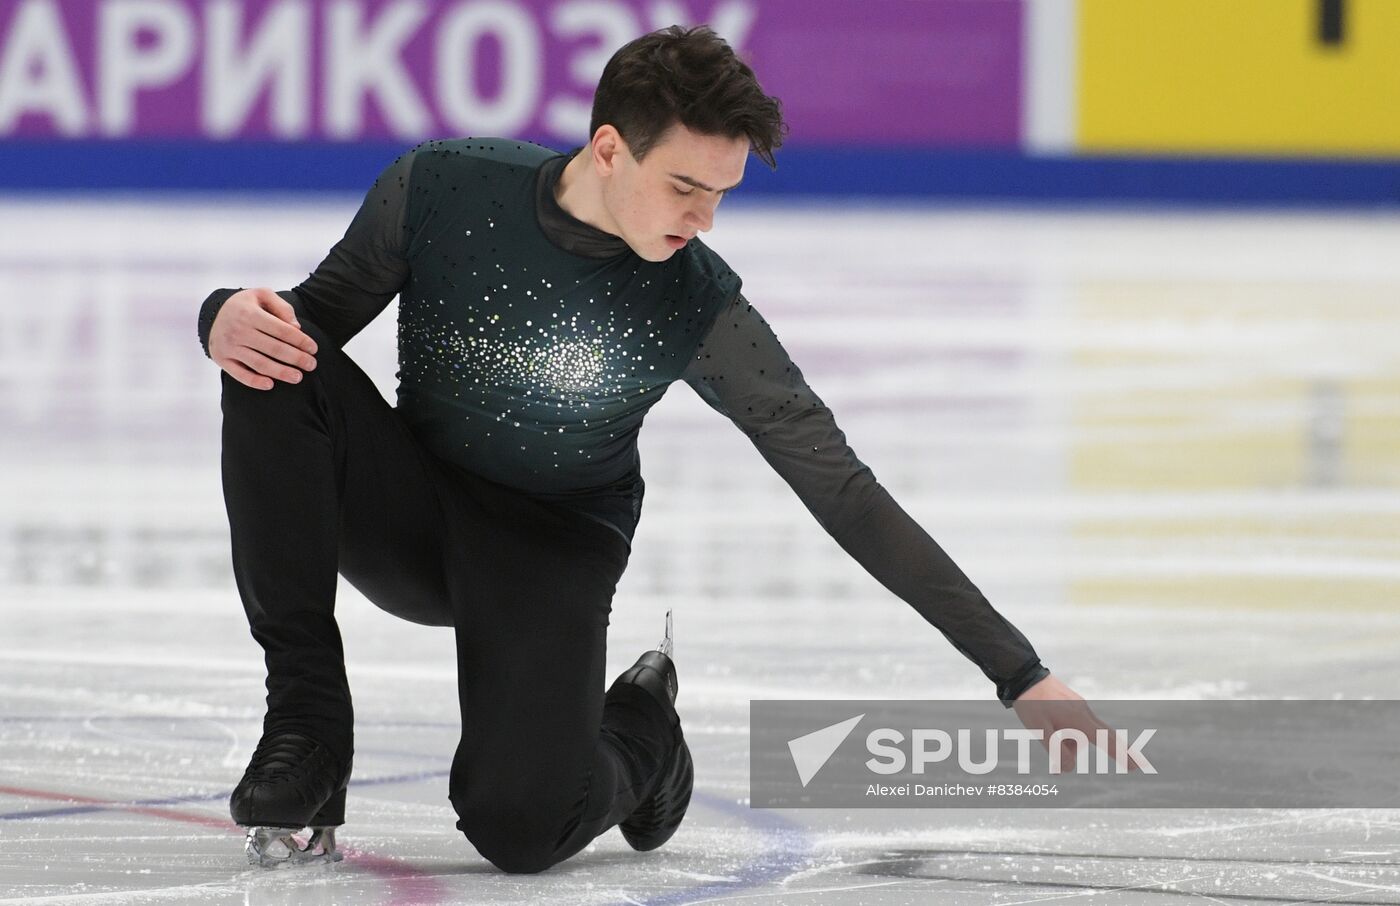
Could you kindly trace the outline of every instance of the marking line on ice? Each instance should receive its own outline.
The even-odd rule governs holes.
[[[152,801],[151,804],[119,801],[59,792],[0,785],[0,793],[25,798],[83,803],[81,808],[0,815],[0,820],[18,820],[58,814],[74,814],[107,811],[123,812],[198,826],[217,831],[242,835],[244,831],[229,820],[187,813],[159,806],[172,803],[205,801],[226,798],[228,793]],[[347,847],[342,850],[347,861],[375,875],[387,885],[391,904],[417,904],[421,906],[448,901],[445,892],[433,876],[404,862]],[[444,775],[445,771],[376,779],[361,781],[359,785],[378,785]]]
[[[730,799],[696,790],[693,801],[719,813],[737,817],[773,844],[729,879],[645,898],[646,906],[674,906],[723,900],[730,896],[791,875],[803,866],[811,850],[811,841],[801,826],[772,811],[753,809]],[[0,822],[91,814],[107,811],[124,812],[206,827],[213,830],[243,833],[228,820],[185,813],[166,806],[203,803],[227,799],[228,791],[186,796],[139,800],[116,800],[0,784],[0,795],[77,804],[65,808],[0,813]],[[346,859],[381,877],[391,886],[391,903],[429,904],[447,901],[447,895],[433,876],[398,861],[346,848]],[[351,781],[351,788],[416,782],[449,776],[447,771],[438,770],[393,775]],[[367,721],[378,726],[451,727],[450,723],[429,721]],[[133,719],[176,720],[183,718],[141,714]],[[74,715],[60,720],[86,721],[90,718]]]
[[[811,849],[810,840],[800,826],[774,812],[747,807],[728,798],[697,792],[693,796],[711,810],[737,817],[758,830],[773,844],[768,850],[737,872],[734,880],[706,884],[645,899],[647,906],[671,906],[722,901],[745,890],[778,880],[793,873],[805,862]]]

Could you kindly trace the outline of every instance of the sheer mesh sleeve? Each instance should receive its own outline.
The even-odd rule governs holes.
[[[407,281],[409,274],[405,218],[411,170],[417,151],[409,151],[384,170],[369,191],[346,232],[307,279],[293,289],[278,292],[295,308],[299,316],[308,318],[338,344],[342,346],[385,309]],[[211,294],[202,304],[198,321],[199,337],[207,355],[210,329],[219,309],[237,289],[220,289]]]
[[[879,582],[909,604],[987,675],[997,688],[997,696],[1007,705],[1048,673],[1025,637],[996,611],[940,546],[900,507],[848,445],[831,412],[810,387],[758,311],[740,293],[709,330],[683,377],[708,405],[734,421],[834,540]]]

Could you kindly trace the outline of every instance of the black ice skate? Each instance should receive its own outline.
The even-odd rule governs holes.
[[[693,762],[680,728],[680,722],[674,706],[678,691],[675,665],[671,657],[673,647],[671,613],[667,611],[665,636],[656,649],[645,653],[634,666],[619,677],[614,686],[626,683],[635,684],[647,692],[661,704],[674,728],[675,744],[652,791],[620,826],[621,833],[632,848],[639,851],[653,850],[664,844],[680,826],[691,798],[693,786]]]
[[[314,861],[335,862],[344,858],[335,845],[335,828],[344,823],[345,798],[350,771],[349,761],[343,764],[325,745],[300,733],[284,732],[265,735],[257,747],[244,776],[229,798],[233,821],[247,830],[245,851],[251,864],[269,867]],[[311,833],[304,842],[293,834],[305,828]]]

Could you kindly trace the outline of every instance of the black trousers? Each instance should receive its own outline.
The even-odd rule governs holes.
[[[351,699],[334,607],[338,571],[377,606],[408,621],[453,628],[456,638],[462,734],[452,765],[448,795],[460,819],[457,825],[481,854],[505,871],[536,872],[567,858],[629,815],[655,779],[674,739],[661,707],[629,685],[605,693],[605,647],[612,597],[630,553],[623,537],[602,523],[474,476],[427,453],[361,370],[305,317],[300,325],[318,343],[317,367],[296,384],[277,382],[271,391],[252,390],[223,374],[223,479],[236,581],[254,637],[265,651],[268,676],[266,730],[297,727],[349,758],[353,744]]]

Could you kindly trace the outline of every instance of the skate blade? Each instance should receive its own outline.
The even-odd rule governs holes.
[[[673,657],[672,611],[669,608],[666,613],[665,628],[665,633],[661,642],[656,646],[656,650],[660,651],[668,657]]]
[[[248,829],[245,841],[245,851],[250,864],[265,868],[278,868],[310,864],[331,864],[343,860],[343,854],[336,849],[335,827],[309,828],[311,835],[304,842],[289,828],[253,827]]]

